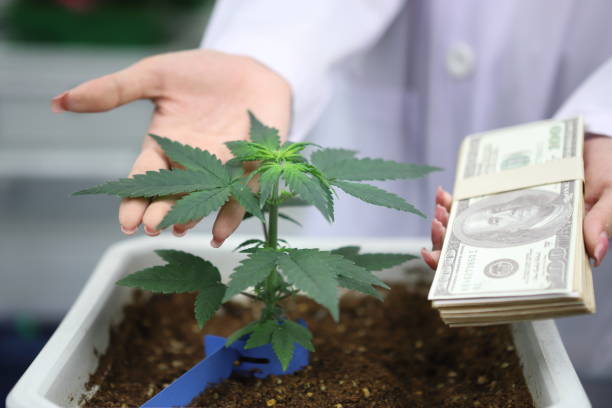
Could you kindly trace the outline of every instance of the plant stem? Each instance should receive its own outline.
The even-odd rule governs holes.
[[[268,219],[267,238],[267,245],[269,248],[276,249],[278,245],[278,186],[278,182],[272,191],[271,200],[272,204],[270,206]]]
[[[266,247],[273,249],[277,249],[278,243],[278,193],[279,187],[278,183],[274,187],[270,199],[267,232]],[[270,311],[275,309],[278,301],[277,291],[279,287],[279,283],[280,277],[276,269],[272,269],[265,281],[264,286],[265,290],[264,297],[264,301],[266,305],[266,310]]]

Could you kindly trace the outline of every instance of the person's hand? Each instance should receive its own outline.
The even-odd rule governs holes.
[[[288,83],[279,75],[250,58],[206,50],[194,50],[148,57],[121,71],[86,82],[52,99],[52,110],[56,112],[100,112],[110,110],[138,99],[150,99],[156,107],[149,128],[149,132],[209,151],[225,162],[232,156],[223,142],[247,138],[249,126],[247,110],[251,110],[265,124],[278,128],[282,137],[286,137],[289,125],[291,106],[291,92]],[[146,234],[154,236],[160,233],[156,228],[173,205],[174,199],[166,198],[153,201],[129,198],[122,200],[119,210],[119,221],[123,232],[129,235],[134,233],[142,222]],[[218,247],[239,226],[244,214],[244,209],[231,199],[220,211],[214,224],[211,245]],[[152,138],[146,136],[141,150],[133,165],[130,176],[151,170],[166,169],[172,165]],[[194,221],[187,224],[173,226],[173,232],[179,236],[183,235],[198,222]]]
[[[586,134],[584,149],[585,181],[585,201],[584,238],[587,251],[590,257],[594,259],[596,267],[600,265],[608,250],[608,240],[612,233],[612,138],[607,136],[592,134]]]
[[[612,233],[612,138],[607,136],[592,134],[587,134],[585,138],[584,149],[585,181],[585,207],[586,213],[583,226],[584,240],[588,255],[594,260],[594,265],[599,267],[608,250],[608,240]],[[438,187],[435,200],[436,204],[435,217],[433,221],[431,230],[432,250],[422,249],[421,254],[422,258],[432,269],[436,269],[439,261],[442,245],[446,231],[452,199],[451,194]]]
[[[424,248],[421,249],[421,254],[422,258],[429,267],[435,270],[438,264],[449,218],[450,211],[452,202],[452,198],[451,194],[447,192],[440,187],[438,187],[436,191],[435,202],[435,215],[432,221],[431,232],[432,250],[428,250]]]

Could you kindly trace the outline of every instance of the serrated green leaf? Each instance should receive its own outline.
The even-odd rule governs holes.
[[[231,184],[231,189],[233,197],[237,200],[240,205],[245,208],[246,211],[255,216],[260,220],[265,223],[265,219],[262,212],[258,201],[255,195],[248,186],[238,181]]]
[[[259,245],[263,245],[264,243],[265,242],[259,239],[248,239],[239,244],[233,251],[236,251],[242,248],[249,246],[255,245],[255,244]]]
[[[162,266],[155,266],[138,271],[127,276],[116,282],[117,285],[138,288],[158,293],[180,293],[189,292],[197,290],[206,283],[202,275],[194,268],[185,268],[178,265],[169,264]]]
[[[379,253],[369,253],[365,254],[361,254],[353,258],[354,257],[348,258],[354,261],[357,265],[361,266],[370,271],[378,271],[394,267],[410,260],[418,258],[419,257],[409,254]]]
[[[347,289],[357,291],[375,297],[380,300],[384,299],[383,298],[382,294],[369,284],[350,278],[343,276],[338,276],[338,282],[339,286]]]
[[[331,253],[341,255],[347,258],[351,259],[350,256],[354,255],[358,255],[360,248],[359,246],[345,246],[332,250]]]
[[[245,349],[249,349],[262,346],[271,343],[271,337],[276,328],[277,324],[276,322],[271,320],[267,320],[256,325],[254,329],[251,333],[244,347]]]
[[[420,216],[426,219],[426,215],[407,202],[401,197],[397,195],[368,184],[348,182],[336,180],[331,183],[340,188],[346,193],[371,204],[399,210],[412,213]]]
[[[195,270],[199,274],[201,274],[201,279],[204,284],[208,285],[209,283],[220,282],[221,278],[219,270],[210,262],[192,254],[186,252],[175,250],[155,250],[155,253],[168,263],[178,268],[191,269]]]
[[[300,227],[302,227],[302,224],[293,218],[283,213],[278,213],[278,217],[285,220],[290,222]]]
[[[222,187],[210,190],[195,192],[183,197],[176,202],[157,228],[162,229],[174,224],[183,224],[193,220],[202,218],[217,210],[225,204],[229,198],[231,191],[231,187]]]
[[[197,170],[208,173],[219,180],[219,185],[227,185],[230,181],[230,175],[228,171],[219,159],[212,153],[162,137],[153,134],[149,134],[160,146],[168,158],[188,169]]]
[[[223,302],[227,301],[236,295],[249,287],[254,286],[266,279],[270,272],[275,269],[279,253],[270,249],[260,249],[251,254],[245,259],[241,261],[241,263],[235,270],[230,277],[230,281]]]
[[[322,183],[319,179],[307,173],[303,165],[292,163],[285,163],[283,167],[283,178],[288,188],[295,194],[299,195],[302,199],[315,206],[321,212],[325,219],[331,222],[334,218],[333,211],[333,199],[330,188]]]
[[[301,198],[295,197],[293,193],[286,191],[282,191],[279,198],[279,207],[294,207],[307,206],[312,205]]]
[[[378,180],[412,179],[421,177],[433,171],[437,171],[442,169],[433,166],[412,164],[408,163],[399,163],[394,161],[379,159],[364,158],[360,159],[354,158],[347,158],[349,159],[337,160],[334,162],[329,162],[325,168],[320,170],[330,179],[346,180],[355,181]]]
[[[352,260],[340,255],[334,254],[330,252],[327,262],[329,267],[339,276],[350,278],[369,285],[376,285],[384,288],[389,289],[388,285],[387,285],[369,271],[362,267],[356,264]]]
[[[284,320],[283,325],[294,341],[306,349],[310,351],[314,351],[314,347],[311,341],[312,335],[308,328],[301,325],[300,324],[287,319],[288,320]]]
[[[195,316],[199,327],[202,328],[207,321],[211,318],[221,305],[226,289],[225,284],[217,283],[201,288],[196,298],[194,306]]]
[[[316,167],[325,174],[327,174],[328,170],[332,169],[336,166],[339,161],[341,161],[354,158],[357,152],[352,150],[341,149],[335,148],[325,148],[316,151],[311,154],[310,159],[314,166]]]
[[[333,253],[342,255],[356,264],[370,271],[378,271],[396,266],[418,257],[408,254],[384,253],[373,253],[359,254],[359,247],[353,246],[347,246],[330,251]]]
[[[272,334],[271,341],[273,350],[280,361],[284,372],[289,365],[293,357],[294,347],[294,340],[287,329],[282,325],[277,325],[275,330]]]
[[[250,128],[249,133],[250,139],[254,142],[261,144],[272,150],[278,150],[280,147],[280,138],[278,130],[264,125],[258,119],[251,111],[248,111],[250,122]]]
[[[255,321],[250,323],[246,326],[236,331],[228,337],[224,347],[228,347],[243,336],[247,335],[253,331],[258,323],[260,322],[256,321]]]
[[[275,186],[277,186],[279,182],[280,177],[282,173],[282,167],[278,165],[273,165],[261,173],[260,172],[259,184],[260,188],[259,192],[260,196],[259,201],[260,201],[260,205],[264,205],[274,190]]]
[[[139,174],[135,175],[131,178],[125,178],[109,182],[87,189],[76,192],[74,195],[101,194],[115,195],[122,197],[151,197],[164,196],[217,188],[223,185],[219,179],[201,171],[176,169],[170,170],[163,169],[158,171],[149,171],[144,174]]]
[[[234,156],[235,159],[241,162],[248,161],[266,160],[274,158],[274,151],[263,145],[247,141],[234,141],[226,142],[225,144],[230,150]]]
[[[329,309],[334,319],[337,321],[339,317],[336,272],[332,270],[331,264],[332,258],[340,258],[342,257],[314,249],[293,249],[285,253],[281,253],[278,258],[278,265],[282,272],[288,283],[294,286],[325,307]]]

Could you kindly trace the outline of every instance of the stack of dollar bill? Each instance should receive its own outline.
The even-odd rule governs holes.
[[[581,118],[567,120],[544,121],[467,136],[459,154],[454,199],[439,264],[429,294],[433,307],[438,309],[443,320],[451,326],[489,325],[594,312],[595,306],[592,276],[583,241],[582,224],[584,214],[582,149],[583,145],[583,128]]]

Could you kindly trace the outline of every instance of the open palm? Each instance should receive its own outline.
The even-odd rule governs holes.
[[[149,132],[210,151],[225,161],[232,157],[223,142],[247,138],[249,123],[247,110],[253,111],[262,121],[278,128],[283,138],[287,134],[290,117],[291,95],[289,86],[283,78],[251,58],[231,55],[208,50],[194,50],[149,57],[121,71],[89,81],[52,99],[52,109],[57,112],[100,112],[110,110],[138,99],[150,99],[156,106],[149,128]],[[122,199],[119,211],[120,228],[127,234],[133,234],[142,223],[148,236],[161,233],[156,228],[176,200],[170,197],[152,201],[141,199]],[[141,151],[134,163],[130,176],[148,171],[169,168],[173,165],[164,155],[161,149],[151,137],[145,136]],[[218,214],[213,230],[212,246],[219,246],[237,228],[245,212],[235,201],[229,201]],[[173,232],[180,236],[197,223],[173,225]]]

